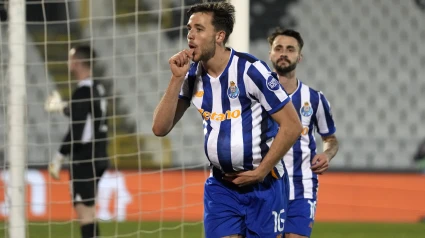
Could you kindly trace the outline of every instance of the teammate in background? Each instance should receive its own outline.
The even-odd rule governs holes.
[[[54,157],[48,168],[51,176],[55,179],[59,179],[62,162],[67,155],[71,158],[70,174],[70,178],[72,185],[72,195],[74,207],[78,216],[80,224],[81,234],[83,238],[99,237],[99,228],[96,218],[95,202],[99,180],[109,165],[107,153],[107,134],[108,130],[106,114],[107,112],[107,102],[103,85],[97,82],[92,79],[92,62],[96,56],[94,51],[88,46],[78,46],[70,49],[68,66],[70,71],[78,82],[78,86],[73,92],[70,105],[64,109],[64,113],[70,117],[70,127],[68,132],[64,139],[59,151]]]
[[[278,29],[267,38],[270,45],[269,56],[280,82],[285,90],[289,95],[297,111],[303,126],[301,135],[293,146],[284,157],[284,161],[288,172],[290,189],[289,202],[285,227],[286,238],[310,237],[312,230],[316,208],[318,181],[318,175],[323,173],[328,169],[330,161],[336,154],[338,150],[338,142],[335,136],[336,130],[332,116],[329,102],[321,92],[315,90],[304,84],[296,78],[296,67],[302,58],[302,54],[303,40],[298,32],[290,29],[286,30]],[[314,134],[316,129],[321,136],[323,141],[323,153],[316,154],[316,140]]]
[[[204,196],[204,222],[206,237],[281,237],[283,233],[287,199],[281,193],[287,193],[287,179],[282,158],[300,135],[302,127],[290,99],[265,63],[248,54],[239,52],[225,46],[234,25],[234,6],[226,2],[211,2],[192,6],[187,13],[189,20],[187,24],[188,33],[187,37],[189,49],[185,49],[170,58],[169,63],[172,75],[169,85],[154,113],[153,131],[156,136],[166,136],[181,118],[191,103],[196,107],[203,119],[205,139],[204,148],[211,167],[211,175],[205,183]]]

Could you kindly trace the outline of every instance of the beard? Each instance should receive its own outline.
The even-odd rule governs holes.
[[[205,62],[214,57],[216,49],[216,43],[215,39],[213,39],[208,46],[203,49],[202,50],[201,54],[198,61],[202,61]]]
[[[292,63],[287,59],[280,59],[275,62],[272,62],[274,68],[279,75],[283,75],[291,72],[296,69],[297,64],[296,62]],[[280,61],[281,61],[283,60],[289,63],[289,65],[287,66],[279,66]]]

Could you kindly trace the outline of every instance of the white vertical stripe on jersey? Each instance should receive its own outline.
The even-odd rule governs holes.
[[[266,111],[270,111],[271,110],[271,106],[268,103],[265,97],[265,96],[257,86],[254,82],[252,78],[247,75],[245,76],[249,79],[245,80],[245,85],[250,89],[246,91],[250,92],[254,91],[258,91],[260,95],[255,95],[253,96],[258,96],[257,100],[258,99],[261,103],[260,104],[264,107]],[[255,90],[253,89],[256,88]]]
[[[290,149],[284,157],[291,158],[284,161],[287,169],[289,180],[289,199],[292,200],[295,198],[295,191],[293,179],[294,170],[293,169],[294,165],[293,154],[293,147],[290,148]]]
[[[231,160],[234,170],[243,170],[244,160],[243,161],[244,155],[244,150],[243,143],[239,142],[243,139],[242,116],[241,103],[238,97],[234,99],[229,98],[230,104],[230,111],[232,112],[236,110],[241,110],[241,115],[237,118],[233,118],[231,121],[231,135],[230,133],[231,139]],[[233,57],[231,65],[228,69],[228,79],[237,79],[238,77],[237,66],[239,57]],[[229,88],[231,80],[227,80],[228,85],[226,86]],[[242,158],[242,161],[234,159],[235,158]],[[237,84],[237,80],[234,80],[235,82]]]
[[[324,109],[322,100],[321,99],[321,93],[319,92],[318,94],[319,98],[319,102],[316,114],[316,116],[318,123],[318,130],[321,134],[325,134],[329,132],[329,129],[327,123]],[[321,117],[325,120],[319,120],[319,119]]]
[[[279,161],[276,165],[275,168],[277,169],[278,175],[283,176],[284,174],[284,164]],[[274,137],[273,137],[269,139],[266,143],[269,148],[270,148],[272,144],[274,141]]]
[[[303,135],[300,144],[302,152],[302,162],[301,167],[303,175],[303,178],[312,178],[312,172],[310,168],[311,167],[311,163],[310,159],[311,155],[309,147],[310,140],[309,137],[309,132],[307,135]],[[311,179],[304,179],[302,180],[304,191],[304,198],[312,198],[313,196],[312,191],[313,183]],[[308,102],[312,108],[310,100],[310,88],[303,84],[301,88],[301,109],[303,106],[304,102]],[[311,120],[312,116],[306,117],[301,114],[301,121],[303,125],[309,127]]]
[[[220,126],[221,122],[214,120],[210,120],[210,124],[212,128],[208,138],[208,156],[210,159],[211,163],[213,163],[216,167],[221,169],[221,167],[218,158],[217,144],[218,136],[220,130]],[[215,78],[210,77],[210,81],[212,94],[212,112],[221,113],[225,113],[223,112],[222,111],[222,97],[220,80]]]
[[[196,77],[192,94],[192,103],[195,107],[196,109],[201,108],[204,96],[204,94],[196,94],[199,92],[204,91],[203,86],[203,82],[197,78]],[[206,135],[207,131],[206,126],[207,124],[204,119],[203,122],[204,132],[204,136]]]

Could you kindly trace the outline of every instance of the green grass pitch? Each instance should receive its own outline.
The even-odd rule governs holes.
[[[416,238],[425,237],[425,223],[411,224],[392,224],[370,223],[316,223],[311,238]],[[145,222],[141,223],[131,222],[103,222],[101,226],[102,237],[117,237],[128,238],[132,237],[149,238],[166,238],[170,237],[199,238],[203,238],[203,228],[201,223],[194,224],[192,223],[187,223],[183,225],[179,222],[166,222],[162,223],[156,222]],[[27,231],[27,238],[79,238],[79,231],[77,223],[64,223],[55,222],[51,223],[29,223]],[[0,223],[0,238],[7,237],[7,225]]]

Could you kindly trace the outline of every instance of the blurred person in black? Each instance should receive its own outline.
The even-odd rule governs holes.
[[[418,169],[424,174],[425,174],[425,138],[418,146],[417,150],[413,158],[414,161],[417,165]]]
[[[49,173],[55,179],[59,179],[61,167],[63,161],[65,157],[69,156],[71,160],[70,172],[71,188],[74,207],[79,219],[82,237],[86,238],[99,236],[99,228],[96,218],[95,202],[99,180],[109,165],[107,151],[107,134],[108,130],[107,121],[107,100],[105,96],[105,90],[104,86],[92,78],[92,64],[96,56],[95,52],[88,46],[83,45],[74,47],[70,50],[68,64],[69,69],[73,76],[79,82],[73,93],[69,106],[64,108],[64,112],[70,119],[70,125],[69,130],[65,137],[59,150],[54,157],[49,165]]]

